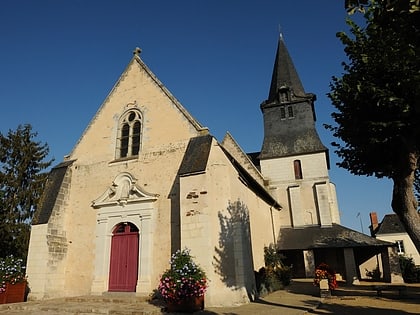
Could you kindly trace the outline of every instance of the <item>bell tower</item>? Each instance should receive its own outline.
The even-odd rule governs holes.
[[[282,215],[282,225],[294,227],[301,227],[315,225],[328,226],[334,223],[340,223],[335,188],[330,182],[328,173],[329,165],[328,150],[322,143],[316,130],[315,123],[316,119],[314,105],[316,98],[314,94],[305,92],[302,84],[286,47],[283,37],[280,35],[275,59],[268,99],[262,102],[260,107],[263,114],[264,126],[264,138],[261,151],[259,156],[261,171],[271,191],[283,205],[288,205]]]

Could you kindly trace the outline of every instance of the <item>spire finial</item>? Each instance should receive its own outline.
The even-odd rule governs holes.
[[[133,54],[137,56],[139,56],[142,51],[139,47],[137,47],[133,50]]]
[[[278,25],[279,37],[282,41],[283,39],[283,34],[281,25],[280,24]]]

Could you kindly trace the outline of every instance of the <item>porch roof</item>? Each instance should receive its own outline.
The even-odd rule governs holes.
[[[280,228],[280,237],[278,243],[280,250],[298,250],[322,248],[343,248],[366,247],[372,247],[394,246],[394,244],[389,242],[383,241],[369,236],[353,230],[337,224],[333,224],[330,226],[310,226],[299,228]]]

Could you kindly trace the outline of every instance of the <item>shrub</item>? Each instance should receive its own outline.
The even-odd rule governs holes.
[[[284,265],[282,259],[284,258],[275,247],[273,244],[269,246],[264,247],[264,253],[265,267],[260,268],[260,269],[256,274],[256,278],[257,288],[260,295],[264,295],[266,293],[273,292],[282,289],[286,286],[290,284],[292,273],[290,267]]]
[[[378,264],[376,267],[376,268],[371,271],[370,271],[367,269],[365,269],[366,273],[366,276],[376,281],[380,280],[381,276],[381,274],[380,269]]]
[[[409,257],[402,255],[399,256],[399,261],[402,274],[402,276],[405,282],[410,283],[420,283],[420,268],[416,267],[412,257]]]

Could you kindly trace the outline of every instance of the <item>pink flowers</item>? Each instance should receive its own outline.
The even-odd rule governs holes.
[[[160,280],[158,290],[166,301],[178,303],[191,297],[203,296],[207,289],[208,285],[207,279],[204,271],[194,263],[188,249],[178,250],[171,258],[170,265],[171,267],[165,271]]]

